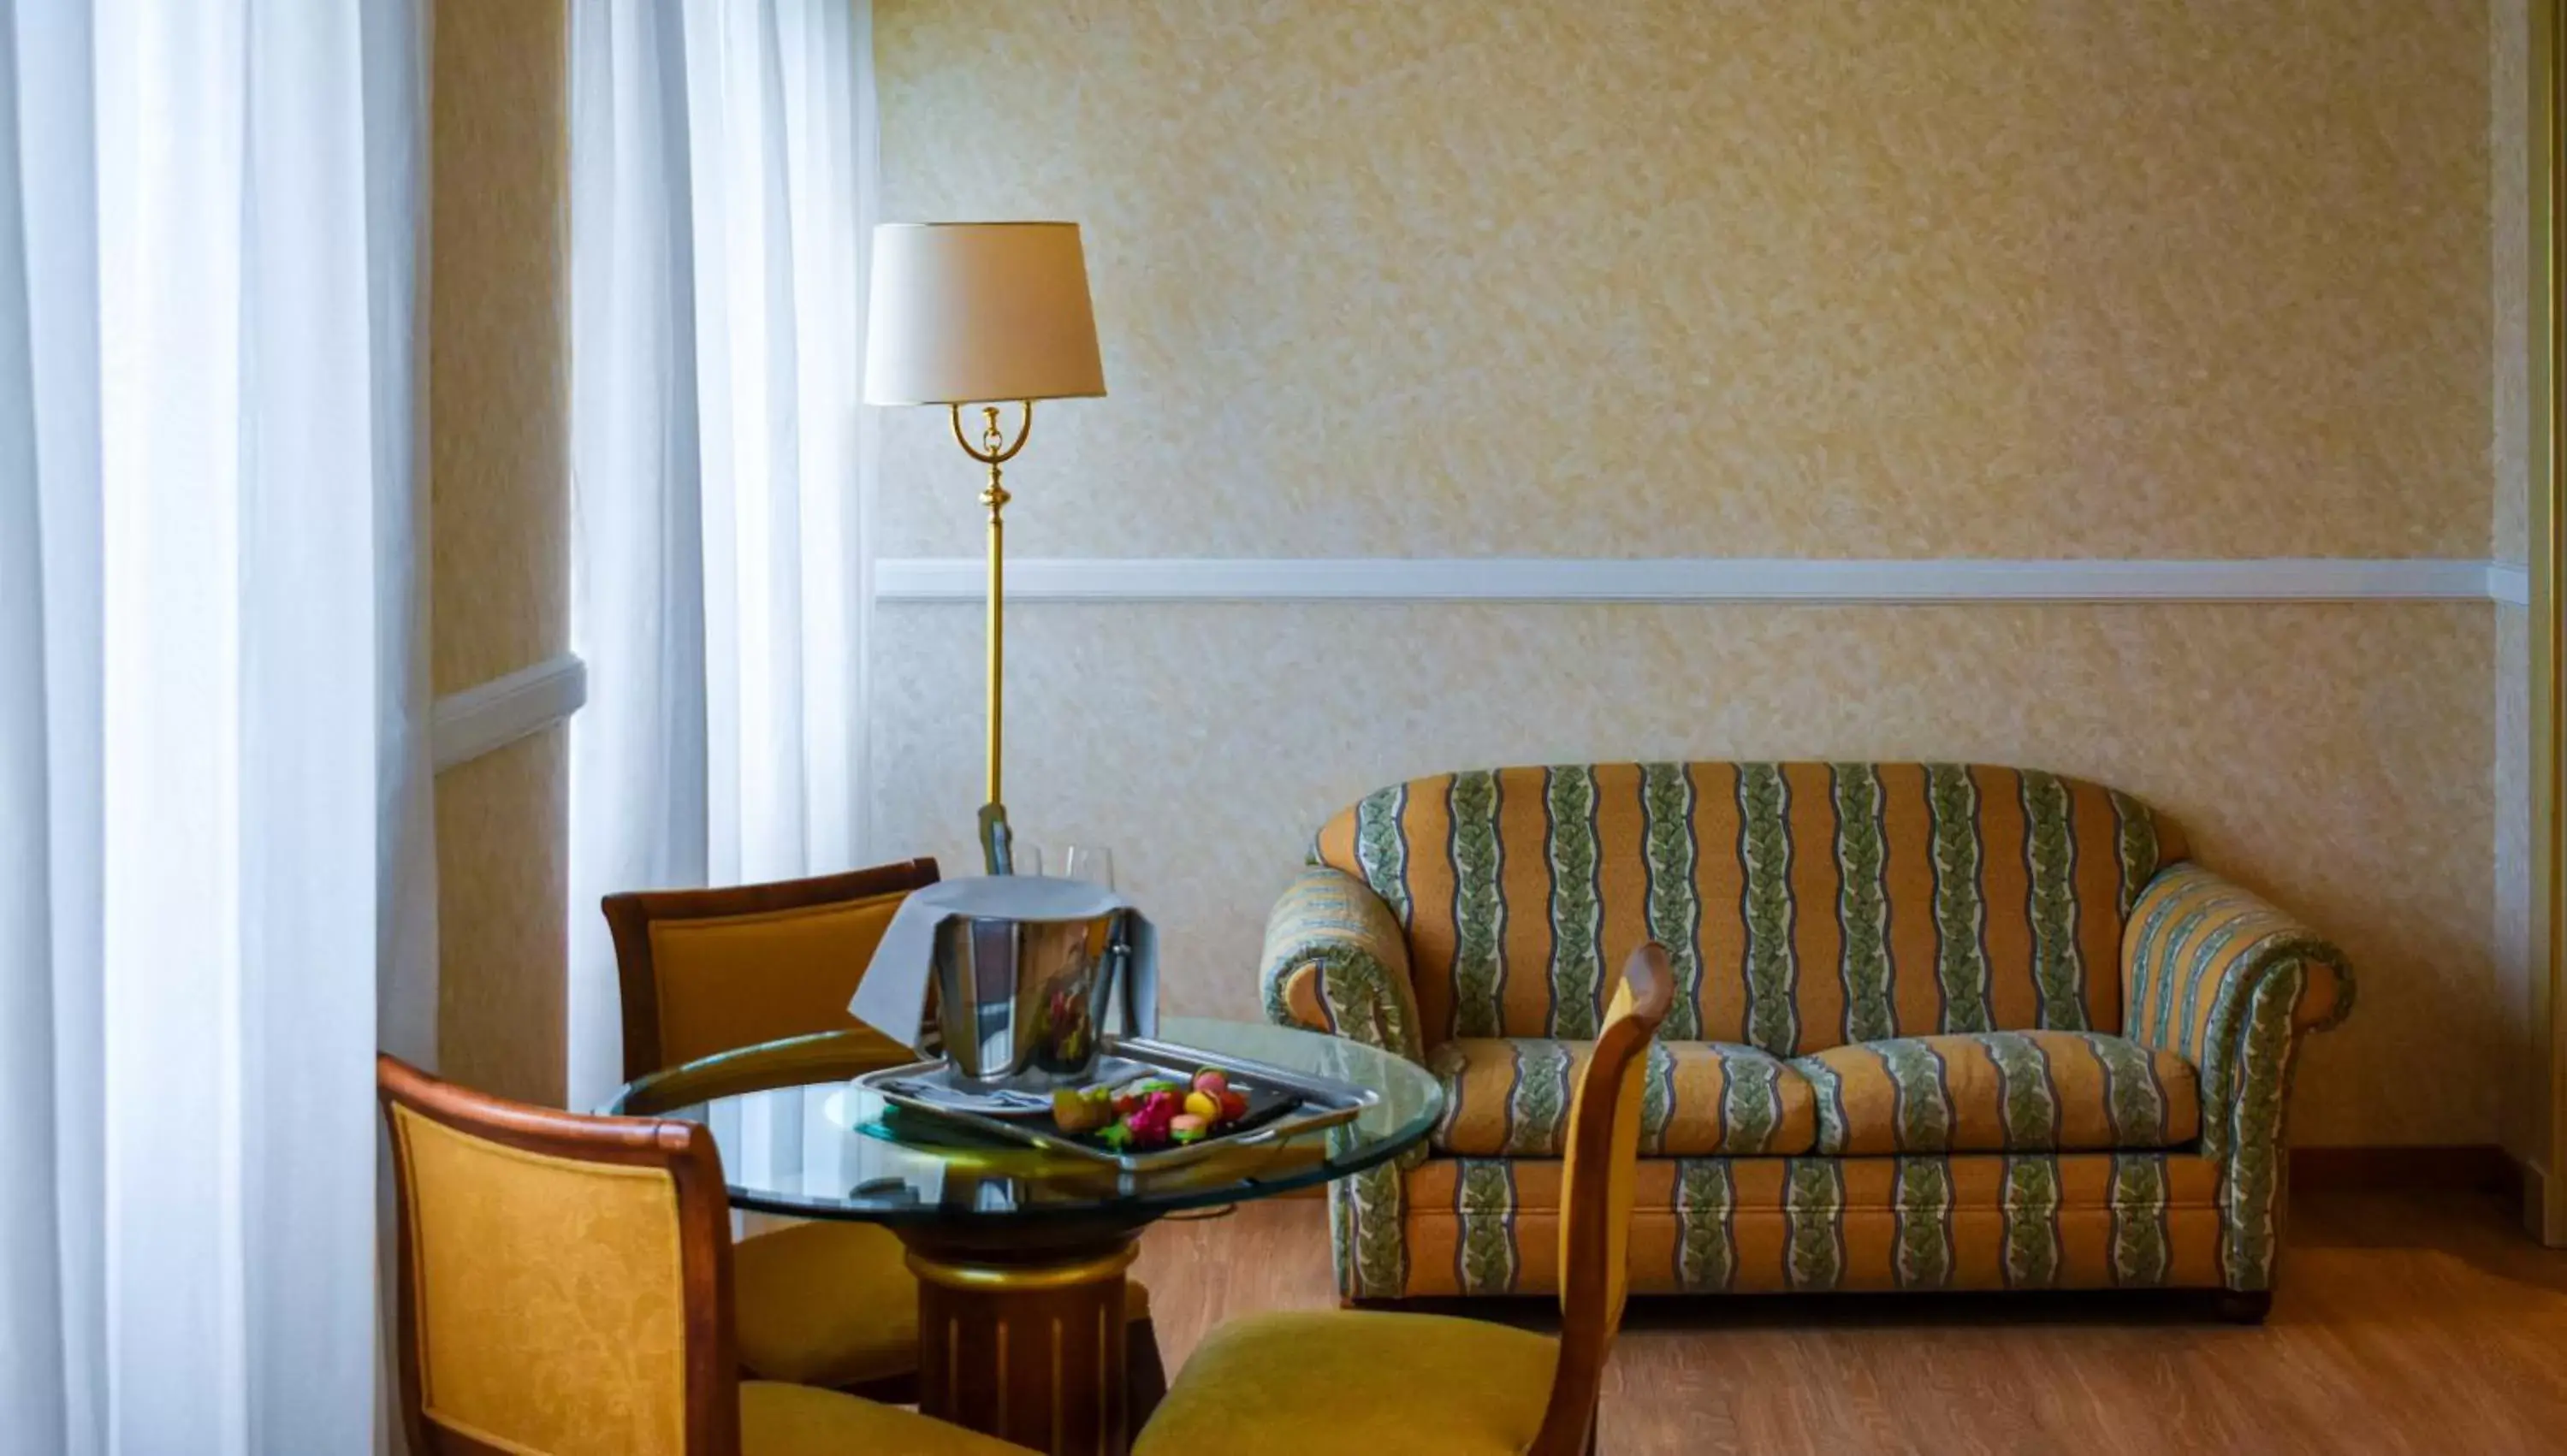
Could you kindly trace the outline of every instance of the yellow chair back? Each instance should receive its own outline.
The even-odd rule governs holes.
[[[713,1054],[819,1031],[868,1031],[852,1019],[846,1009],[889,922],[907,895],[939,878],[933,859],[920,859],[812,879],[713,889],[630,893],[608,896],[602,904],[616,947],[623,1014],[626,1080]],[[912,1057],[888,1037],[879,1037],[885,1056]]]
[[[1627,1297],[1629,1231],[1634,1205],[1647,1049],[1673,1004],[1674,982],[1667,952],[1651,942],[1630,957],[1572,1097],[1562,1196],[1561,1253],[1563,1323],[1558,1371],[1536,1453],[1587,1451],[1600,1380]]]
[[[397,1176],[399,1382],[411,1449],[421,1456],[499,1450],[569,1456],[736,1456],[739,1437],[736,1355],[729,1331],[726,1223],[720,1169],[710,1135],[691,1123],[581,1116],[508,1102],[446,1084],[386,1055],[377,1066]]]

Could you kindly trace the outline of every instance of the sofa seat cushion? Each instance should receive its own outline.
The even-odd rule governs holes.
[[[2178,1054],[2120,1037],[2084,1032],[2044,1030],[1985,1032],[1885,1039],[1832,1048],[1792,1062],[1816,1090],[1819,1154],[1831,1156],[1965,1152],[2155,1149],[2186,1145],[2200,1133],[2200,1109],[2196,1070]]]
[[[1757,1048],[1731,1043],[1659,1040],[1650,1046],[1643,1097],[1643,1156],[1749,1156],[1806,1154],[1814,1144],[1816,1120],[1813,1088],[1792,1066]],[[1550,1038],[1462,1038],[1439,1043],[1427,1056],[1446,1094],[1446,1109],[1431,1144],[1440,1153],[1469,1156],[1559,1157],[1564,1151],[1571,1093],[1593,1043]]]

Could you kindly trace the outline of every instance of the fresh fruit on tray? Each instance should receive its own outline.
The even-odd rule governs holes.
[[[1218,1133],[1224,1125],[1245,1117],[1251,1104],[1220,1070],[1206,1068],[1189,1081],[1155,1073],[1112,1088],[1063,1089],[1053,1093],[1054,1125],[1067,1134],[1093,1134],[1112,1151],[1190,1143]]]
[[[1102,1085],[1085,1088],[1059,1088],[1052,1093],[1052,1113],[1055,1124],[1062,1132],[1083,1133],[1099,1130],[1115,1119],[1116,1114],[1110,1090]]]

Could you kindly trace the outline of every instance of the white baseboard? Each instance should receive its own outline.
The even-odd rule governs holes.
[[[2567,1208],[2552,1208],[2550,1179],[2544,1167],[2537,1161],[2521,1162],[2524,1198],[2523,1217],[2525,1230],[2533,1239],[2550,1248],[2567,1248]]]
[[[2282,602],[2528,600],[2524,569],[2480,560],[2293,558],[2236,560],[1593,558],[1076,559],[1026,558],[1007,562],[1006,592],[1013,601],[1093,603],[1406,601],[1880,604],[1960,602]],[[889,558],[876,562],[876,599],[891,602],[977,602],[983,599],[983,564],[978,558]]]
[[[584,705],[586,694],[586,665],[575,655],[567,653],[437,700],[433,709],[431,737],[433,766],[439,772],[542,730],[570,717]]]

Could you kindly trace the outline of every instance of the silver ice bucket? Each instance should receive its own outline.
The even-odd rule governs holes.
[[[932,960],[937,1025],[945,1053],[963,1078],[983,1083],[1084,1079],[1093,1066],[1132,952],[1132,911],[1117,908],[1099,914],[1052,917],[952,914],[936,926]]]

